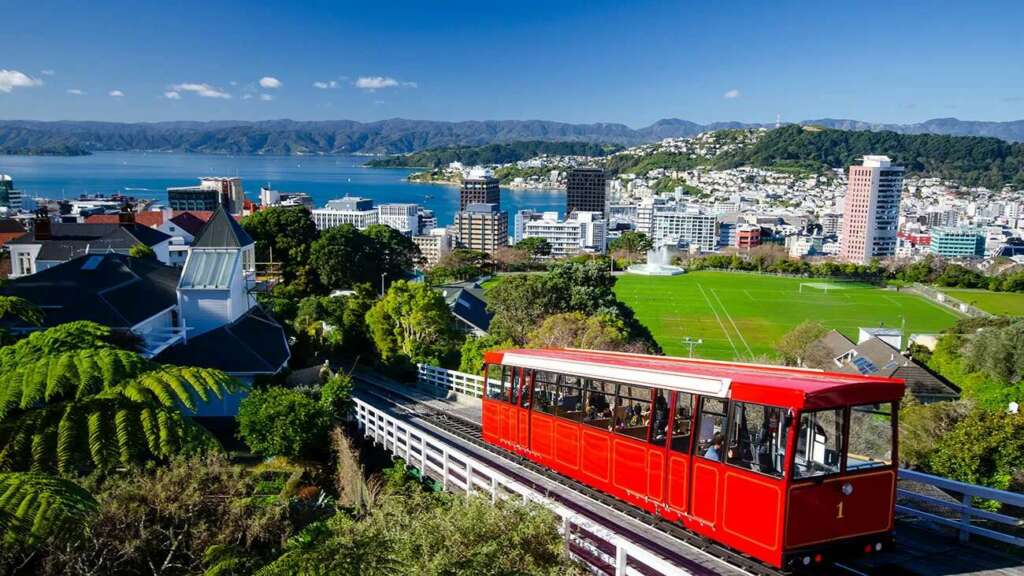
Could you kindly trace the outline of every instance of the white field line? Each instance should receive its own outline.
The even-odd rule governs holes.
[[[727,309],[722,302],[715,289],[711,288],[712,295],[713,295],[736,332],[740,340],[747,349],[751,359],[753,359],[754,355],[748,343],[731,316]]]
[[[697,282],[697,285],[703,296],[711,309],[734,351],[734,353],[737,359],[741,357],[740,353],[733,341],[719,315],[711,301],[706,294],[701,284]]]

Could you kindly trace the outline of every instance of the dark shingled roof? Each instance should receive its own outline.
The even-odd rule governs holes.
[[[453,314],[458,318],[477,329],[484,332],[488,331],[493,314],[486,309],[486,302],[483,289],[477,284],[473,282],[462,282],[438,286],[436,289],[441,292]]]
[[[200,232],[206,223],[206,221],[192,213],[187,211],[185,211],[172,217],[170,221],[194,237]]]
[[[149,259],[137,259],[121,254],[107,253],[81,256],[31,275],[11,280],[0,289],[0,294],[21,297],[37,305],[44,313],[44,326],[52,326],[70,321],[89,320],[115,328],[127,329],[177,304],[176,287],[181,270]],[[1,322],[9,326],[27,328],[12,318]]]
[[[0,234],[13,233],[23,233],[26,231],[24,226],[17,220],[13,218],[0,218]]]
[[[51,223],[51,237],[44,240],[36,239],[34,229],[10,241],[7,245],[18,245],[35,244],[42,245],[36,260],[49,261],[65,261],[86,253],[92,254],[112,252],[126,253],[135,245],[141,243],[151,247],[172,237],[158,230],[139,224]]]
[[[239,248],[251,245],[254,241],[235,219],[227,213],[223,206],[219,206],[212,216],[195,237],[192,246],[198,248]]]
[[[290,352],[283,328],[269,317],[259,306],[255,306],[234,322],[188,339],[187,343],[174,345],[157,356],[155,360],[172,364],[201,366],[219,369],[230,374],[276,374],[289,360]]]

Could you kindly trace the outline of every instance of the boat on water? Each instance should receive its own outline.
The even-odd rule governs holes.
[[[434,199],[434,195],[430,194],[426,194],[424,197],[425,200],[429,200]]]

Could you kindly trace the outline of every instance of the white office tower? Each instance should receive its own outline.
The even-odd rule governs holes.
[[[356,197],[345,197],[327,202],[326,207],[312,210],[312,216],[317,229],[322,230],[346,224],[351,224],[362,231],[371,225],[378,223],[378,212],[371,199]]]
[[[655,246],[666,244],[671,245],[688,245],[692,250],[711,251],[716,248],[718,239],[717,216],[703,212],[697,207],[663,206],[654,205],[650,235]]]
[[[410,236],[416,234],[419,229],[419,206],[415,204],[405,203],[397,203],[393,204],[383,204],[378,207],[378,223],[387,225],[402,233]]]
[[[607,223],[603,218],[603,213],[587,211],[575,211],[566,220],[558,220],[558,212],[547,212],[523,222],[523,239],[534,238],[544,238],[551,246],[551,256],[556,258],[576,255],[585,252],[603,253],[606,249],[607,235]]]

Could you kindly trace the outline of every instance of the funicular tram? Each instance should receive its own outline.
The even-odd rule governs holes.
[[[850,555],[875,553],[891,545],[897,470],[897,412],[905,388],[902,380],[781,367],[572,349],[527,349],[489,352],[484,356],[488,387],[482,410],[484,440],[658,515],[776,568],[800,568],[827,564]]]

